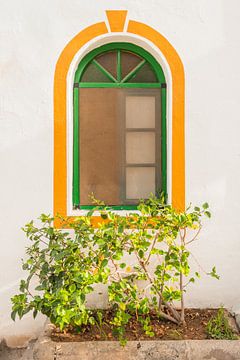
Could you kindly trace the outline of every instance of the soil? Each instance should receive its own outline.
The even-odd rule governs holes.
[[[195,340],[201,340],[208,339],[206,331],[206,326],[209,320],[216,315],[218,309],[186,309],[185,314],[186,326],[180,326],[168,321],[159,318],[155,315],[151,315],[151,325],[155,334],[154,338],[146,335],[136,318],[132,318],[126,328],[126,336],[127,340],[186,340],[190,339]],[[113,328],[110,324],[113,315],[110,309],[104,311],[102,328],[100,330],[96,325],[92,326],[87,326],[81,329],[81,332],[77,333],[76,330],[70,329],[64,333],[59,330],[60,329],[54,328],[51,334],[51,340],[59,342],[73,342],[114,340],[118,340],[117,336],[114,336],[113,332]],[[234,319],[228,312],[227,314],[231,323],[235,323]]]

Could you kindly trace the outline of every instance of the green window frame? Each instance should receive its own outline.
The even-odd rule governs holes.
[[[81,60],[75,73],[73,92],[73,170],[72,197],[73,209],[90,209],[94,206],[80,204],[80,180],[79,157],[80,159],[79,148],[79,89],[84,88],[127,88],[131,89],[144,88],[154,89],[159,88],[161,93],[161,178],[161,192],[165,193],[165,198],[167,198],[167,137],[166,114],[167,94],[165,77],[162,69],[160,65],[152,55],[144,49],[134,44],[130,43],[117,42],[106,44],[95,49],[90,52]],[[131,52],[141,57],[142,61],[128,74],[123,79],[121,75],[121,50]],[[116,78],[96,61],[94,57],[111,51],[117,51],[117,65]],[[89,64],[93,64],[107,77],[110,82],[83,82],[82,77]],[[156,76],[158,82],[148,83],[130,82],[142,67],[142,66],[148,63]],[[136,205],[123,205],[110,207],[116,210],[127,210],[136,209]]]

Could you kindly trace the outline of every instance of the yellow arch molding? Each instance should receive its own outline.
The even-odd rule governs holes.
[[[59,214],[67,217],[67,143],[66,128],[67,118],[66,112],[67,86],[67,74],[71,63],[75,55],[83,45],[98,36],[108,33],[107,26],[103,21],[88,27],[76,35],[67,45],[62,52],[58,60],[55,71],[54,84],[54,215]],[[185,167],[184,144],[184,69],[181,60],[172,45],[158,32],[145,24],[130,20],[128,24],[127,32],[138,35],[149,40],[159,48],[165,57],[170,67],[172,78],[172,180],[172,205],[182,211],[185,207]],[[127,11],[107,11],[107,16],[111,32],[122,32],[125,24]],[[100,220],[97,216],[94,221],[96,223]],[[55,226],[60,226],[60,222],[56,222]]]

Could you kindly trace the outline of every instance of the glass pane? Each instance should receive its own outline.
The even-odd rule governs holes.
[[[122,79],[139,64],[143,59],[135,54],[129,52],[121,51],[121,65]]]
[[[154,83],[158,82],[157,78],[154,72],[151,67],[148,63],[145,63],[141,68],[128,82],[131,83]]]
[[[126,135],[126,161],[128,164],[132,164],[155,163],[155,133],[153,132],[127,132]]]
[[[110,52],[104,53],[96,57],[96,61],[98,61],[100,65],[101,65],[116,78],[117,78],[117,55],[116,51],[112,51]]]
[[[155,128],[155,96],[126,96],[126,128]]]
[[[81,82],[112,82],[106,75],[99,70],[95,64],[90,63],[87,68],[83,74],[82,79],[81,77]]]
[[[109,205],[121,205],[120,187],[121,181],[121,142],[119,128],[119,117],[117,109],[119,89],[103,88],[85,88],[79,90],[79,101],[80,105],[79,110],[80,121],[79,136],[80,140],[79,145],[80,163],[80,205],[92,205],[89,195],[93,193],[96,198],[103,201]]]
[[[149,197],[151,193],[155,194],[155,168],[153,167],[127,167],[126,170],[126,198],[129,199],[136,199],[147,198]]]

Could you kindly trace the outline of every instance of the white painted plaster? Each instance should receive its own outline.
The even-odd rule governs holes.
[[[30,316],[13,324],[10,318],[10,296],[17,292],[19,279],[25,275],[20,267],[27,243],[20,228],[29,220],[36,217],[42,212],[52,212],[53,140],[53,80],[56,61],[65,45],[80,31],[90,25],[105,19],[104,9],[129,9],[128,18],[148,24],[165,36],[176,49],[184,63],[186,79],[186,188],[187,202],[200,203],[209,201],[213,216],[210,221],[206,221],[200,240],[191,246],[197,259],[207,271],[215,264],[221,276],[219,281],[205,277],[198,283],[192,285],[187,300],[188,305],[197,307],[216,306],[222,304],[234,310],[240,310],[239,262],[240,254],[240,146],[239,135],[240,131],[239,108],[240,80],[240,41],[239,20],[240,4],[238,0],[173,0],[169,1],[163,0],[122,0],[94,1],[72,0],[68,1],[56,0],[38,2],[29,0],[10,0],[1,2],[0,23],[0,166],[0,201],[1,205],[0,224],[1,251],[0,256],[0,336],[23,334],[33,334],[39,331],[43,323],[43,317],[33,321]],[[157,56],[156,49],[139,38],[142,45]]]

